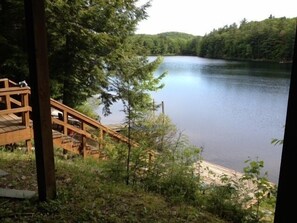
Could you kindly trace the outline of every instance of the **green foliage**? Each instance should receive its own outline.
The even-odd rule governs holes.
[[[252,21],[252,22],[243,21],[239,27],[235,24],[214,30],[210,33],[204,36],[200,44],[200,51],[199,56],[213,58],[236,59],[261,60],[281,62],[285,62],[292,61],[296,24],[296,18],[288,19],[284,17],[280,18],[269,17],[269,18],[259,22]]]
[[[141,117],[135,120],[132,127],[132,136],[134,140],[139,142],[146,146],[151,147],[154,151],[161,152],[167,150],[171,148],[175,148],[179,145],[175,145],[180,141],[173,140],[178,136],[178,130],[174,124],[171,121],[169,117],[163,114],[157,115],[153,112],[147,112]]]
[[[193,165],[200,157],[200,149],[194,146],[190,145],[188,140],[184,137],[179,136],[178,138],[171,138],[172,142],[169,143],[169,139],[165,142],[164,140],[162,151],[158,152],[151,162],[149,167],[149,171],[145,175],[143,182],[143,186],[148,190],[160,193],[171,199],[172,201],[185,202],[195,203],[196,197],[196,193],[200,187],[199,175],[194,174],[195,170]],[[172,134],[170,131],[167,136]],[[170,147],[171,144],[174,147]]]
[[[130,38],[133,43],[141,46],[144,48],[140,48],[138,52],[139,55],[197,55],[197,43],[202,37],[196,37],[192,35],[184,33],[174,32],[167,32],[155,35],[149,35],[141,34],[135,35]]]
[[[96,120],[100,120],[100,119],[99,115],[95,112],[95,110],[99,105],[100,104],[98,99],[97,99],[93,97],[90,98],[82,104],[80,105],[75,107],[75,111],[76,110],[86,115],[87,116],[92,118]]]
[[[139,146],[131,149],[129,168],[129,177],[133,184],[151,191],[161,193],[172,200],[181,202],[186,201],[195,201],[196,192],[199,188],[199,176],[194,175],[194,169],[193,165],[200,157],[200,149],[194,146],[190,145],[188,139],[181,133],[178,134],[176,129],[169,119],[162,114],[158,116],[149,113],[146,117],[137,120],[138,126],[133,126],[133,130],[132,135],[134,140],[138,142]],[[124,145],[121,147],[117,147],[112,149],[109,156],[111,164],[110,169],[111,178],[116,178],[118,173],[123,172],[125,160],[128,155],[127,153],[128,147]],[[112,169],[117,167],[120,167],[115,171]],[[163,122],[158,122],[163,119]],[[162,126],[157,126],[157,123]],[[160,137],[159,133],[162,133]],[[153,154],[151,157],[149,154]]]
[[[62,100],[63,103],[71,107],[79,106],[89,98],[94,95],[100,95],[103,103],[108,107],[114,102],[121,99],[122,95],[115,96],[109,93],[114,90],[113,81],[115,77],[121,79],[123,72],[119,72],[123,67],[127,65],[126,72],[130,72],[133,64],[133,78],[142,83],[148,74],[147,82],[152,76],[152,69],[156,63],[149,64],[148,61],[143,58],[136,62],[138,58],[133,48],[137,48],[137,46],[130,47],[128,43],[128,37],[134,33],[137,23],[147,17],[146,10],[150,5],[149,2],[141,6],[137,6],[137,0],[127,1],[112,0],[107,2],[99,0],[88,2],[81,0],[70,1],[62,0],[58,1],[46,1],[45,4],[48,45],[49,66],[51,85],[51,94],[55,99]],[[24,1],[7,1],[5,0],[1,2],[1,13],[0,50],[4,52],[0,57],[0,61],[1,75],[16,81],[28,78],[28,68],[26,54],[26,48],[24,18]],[[142,86],[145,87],[151,88],[147,85]]]
[[[231,222],[250,222],[245,220],[249,214],[250,213],[246,210],[242,208],[242,202],[241,204],[239,200],[233,198],[236,197],[238,192],[229,184],[221,186],[220,186],[215,185],[206,188],[203,197],[203,202],[204,208],[208,211],[212,213],[214,213],[218,216]]]
[[[267,172],[263,173],[262,175],[261,171],[264,166],[264,161],[254,161],[249,159],[249,160],[244,161],[249,164],[248,166],[244,168],[244,174],[242,178],[241,177],[241,181],[250,181],[253,185],[248,192],[253,194],[254,196],[250,199],[254,199],[256,204],[251,206],[251,209],[254,214],[256,220],[259,221],[263,216],[262,211],[261,213],[260,208],[261,202],[263,202],[268,196],[272,196],[275,189],[275,185],[274,185],[268,181],[267,176]]]
[[[104,99],[101,103],[113,103],[116,99],[109,92],[112,87],[110,81],[119,74],[112,71],[115,69],[120,69],[116,63],[118,51],[124,56],[128,53],[131,59],[131,52],[126,51],[125,44],[127,37],[133,33],[138,22],[146,17],[145,9],[150,5],[148,4],[138,7],[136,5],[136,1],[121,1],[113,0],[108,2],[97,0],[87,3],[85,1],[79,0],[73,2],[63,1],[48,1],[46,9],[47,15],[47,21],[49,36],[49,56],[51,71],[51,79],[63,84],[57,90],[61,92],[63,103],[72,107],[79,105],[90,97],[96,94],[101,94]]]
[[[136,56],[135,51],[129,42],[124,42],[122,47],[109,57],[107,57],[108,64],[107,65],[109,72],[110,85],[109,90],[109,94],[112,94],[112,97],[108,97],[104,94],[100,95],[104,106],[104,110],[106,115],[110,113],[109,107],[112,103],[112,101],[121,100],[124,106],[123,110],[126,116],[126,123],[128,126],[127,138],[131,139],[131,125],[137,117],[141,117],[144,112],[151,109],[153,101],[150,94],[151,91],[155,91],[161,89],[163,85],[161,81],[165,74],[164,73],[157,77],[155,77],[154,72],[162,61],[160,57],[149,63],[146,57]],[[127,160],[127,184],[129,184],[130,169],[131,144],[128,145]]]
[[[117,182],[123,182],[126,177],[127,177],[126,172],[127,149],[127,145],[119,145],[115,146],[115,145],[109,143],[109,144],[110,145],[105,148],[105,154],[108,160],[108,161],[104,163],[104,168],[103,173],[111,180]]]
[[[28,76],[29,73],[27,63],[26,45],[25,32],[24,5],[23,7],[24,1],[20,0],[8,1],[9,0],[4,0],[0,2],[0,53],[0,63],[1,77],[5,77],[10,78],[16,82],[27,80],[27,83],[29,83]]]
[[[164,86],[161,82],[165,75],[165,73],[155,77],[154,72],[162,62],[162,58],[160,57],[150,63],[147,58],[142,56],[136,56],[135,51],[130,42],[125,42],[120,48],[106,58],[107,62],[106,68],[109,70],[109,90],[108,94],[101,94],[102,103],[105,105],[104,110],[106,115],[110,114],[109,106],[111,105],[113,101],[121,100],[123,102],[124,106],[123,110],[128,118],[135,119],[138,115],[151,108],[153,101],[150,94],[152,91],[156,91],[160,89]]]
[[[146,50],[142,49],[138,54],[143,55],[196,55],[201,57],[229,59],[260,60],[282,62],[288,62],[292,61],[293,54],[296,23],[296,18],[284,18],[286,17],[276,18],[270,16],[269,18],[258,22],[253,21],[249,22],[245,19],[243,19],[239,27],[234,23],[230,25],[226,25],[222,28],[216,29],[202,37],[200,36],[193,36],[188,34],[172,32],[173,33],[163,33],[155,35],[136,35],[131,38],[134,43],[143,46]]]
[[[271,144],[278,145],[282,145],[283,143],[283,139],[278,139],[274,138],[271,140]]]

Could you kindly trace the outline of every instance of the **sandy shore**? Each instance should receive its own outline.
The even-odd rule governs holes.
[[[238,179],[243,176],[243,173],[215,164],[211,163],[203,160],[195,164],[196,173],[199,174],[206,183],[210,183],[221,184],[221,176],[225,175],[225,176],[229,178],[231,177],[234,179]]]
[[[195,169],[197,174],[200,174],[201,178],[201,180],[207,184],[223,185],[223,184],[220,177],[225,176],[229,179],[232,179],[232,182],[238,182],[241,187],[240,193],[244,196],[242,197],[244,197],[248,195],[252,198],[247,204],[246,202],[246,207],[248,207],[253,204],[257,202],[256,198],[254,196],[256,191],[258,191],[258,186],[252,182],[252,180],[241,181],[240,183],[239,179],[243,176],[243,173],[234,170],[215,164],[205,161],[200,161],[195,164]],[[276,185],[270,182],[271,187],[275,186]]]

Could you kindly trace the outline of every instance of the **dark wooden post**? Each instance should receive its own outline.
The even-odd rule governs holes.
[[[296,180],[297,146],[297,38],[297,25],[296,27],[295,44],[292,70],[287,111],[285,130],[283,148],[281,161],[280,174],[278,185],[278,190],[276,206],[275,216],[274,223],[288,223],[296,221],[296,206],[294,206],[297,200],[296,184]]]
[[[31,93],[32,105],[33,125],[34,131],[35,151],[39,200],[43,201],[55,198],[56,196],[56,185],[54,161],[53,143],[51,123],[50,102],[49,79],[47,51],[47,45],[45,23],[45,19],[44,0],[24,0],[27,32],[29,64],[30,73]]]

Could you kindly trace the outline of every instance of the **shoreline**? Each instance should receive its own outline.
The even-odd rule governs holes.
[[[221,176],[224,175],[230,178],[232,177],[233,179],[238,180],[245,174],[243,173],[235,170],[216,164],[210,162],[208,161],[203,160],[196,162],[194,165],[195,169],[195,173],[201,174],[199,175],[202,176],[204,182],[207,183],[212,184],[210,183],[219,184],[223,184],[221,181]],[[270,181],[268,182],[272,185],[276,185],[276,184]]]
[[[208,183],[222,184],[220,176],[225,175],[228,177],[233,177],[237,179],[238,179],[243,176],[243,173],[239,172],[229,168],[216,164],[203,160],[200,161],[195,163],[194,166],[197,174],[198,172],[203,178],[203,182],[204,180],[207,184]]]

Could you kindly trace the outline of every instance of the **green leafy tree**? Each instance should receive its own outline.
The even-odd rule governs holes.
[[[246,182],[248,181],[252,183],[252,187],[251,185],[249,189],[247,189],[247,192],[250,192],[254,196],[249,198],[250,201],[254,200],[256,201],[255,205],[251,205],[250,209],[255,211],[255,218],[258,223],[263,216],[260,211],[260,205],[267,197],[271,195],[276,188],[273,184],[269,182],[267,176],[267,172],[263,173],[262,175],[261,171],[264,166],[264,161],[257,161],[259,160],[254,161],[249,159],[244,162],[250,164],[242,170],[244,170],[244,174],[241,178],[240,180]]]

